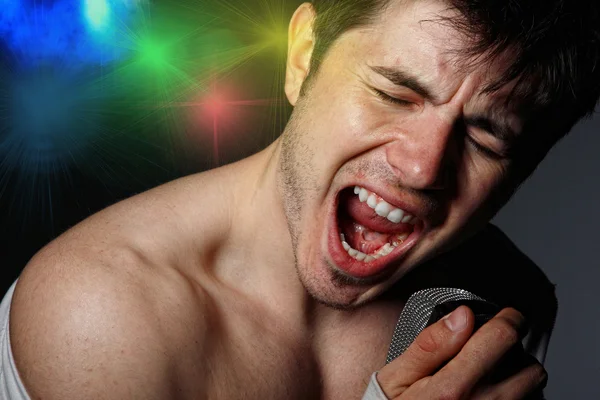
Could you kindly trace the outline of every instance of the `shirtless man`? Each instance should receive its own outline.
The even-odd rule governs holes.
[[[10,315],[10,346],[22,384],[32,399],[57,400],[94,399],[360,399],[374,373],[383,393],[390,399],[521,398],[545,385],[545,372],[539,362],[532,362],[500,381],[488,380],[502,356],[524,335],[524,315],[508,307],[471,336],[475,317],[465,306],[425,330],[402,356],[384,367],[390,337],[407,296],[409,275],[454,251],[479,233],[560,136],[595,105],[598,94],[598,71],[582,61],[573,75],[547,56],[563,56],[569,39],[573,56],[599,53],[581,37],[598,37],[597,24],[585,22],[598,6],[564,2],[564,12],[579,13],[572,17],[543,15],[558,7],[550,1],[539,2],[540,13],[523,17],[525,23],[483,20],[519,12],[519,6],[500,11],[496,2],[451,2],[391,0],[379,8],[374,1],[320,1],[300,6],[291,20],[285,92],[296,110],[282,136],[265,150],[234,164],[172,182],[117,204],[89,218],[44,248],[27,265],[16,285]],[[478,48],[477,35],[486,27],[501,42]],[[445,272],[452,278],[465,258],[481,248],[471,245]],[[534,20],[536,39],[514,32]],[[413,284],[427,286],[439,276],[435,273],[421,275]],[[505,273],[517,286],[519,279],[507,263]],[[519,40],[524,41],[534,53],[519,54]],[[506,68],[516,65],[518,75],[505,75]],[[493,82],[502,82],[496,91],[485,91]],[[533,12],[523,0],[522,13]]]

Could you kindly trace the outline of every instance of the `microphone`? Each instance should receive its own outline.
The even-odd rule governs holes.
[[[407,301],[396,326],[389,349],[386,362],[388,364],[403,353],[416,338],[421,331],[462,305],[466,305],[473,311],[475,318],[474,332],[496,315],[501,310],[499,306],[463,289],[451,288],[431,288],[417,291]],[[499,382],[509,377],[533,361],[533,357],[528,355],[524,349],[522,343],[518,343],[512,349],[508,351],[497,365],[489,379],[490,382]]]
[[[417,291],[408,299],[396,325],[386,360],[386,365],[403,353],[416,338],[421,331],[464,303],[475,313],[476,322],[475,330],[493,317],[501,308],[466,290],[453,288],[432,288]]]

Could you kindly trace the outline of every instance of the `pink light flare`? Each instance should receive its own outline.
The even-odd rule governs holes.
[[[177,107],[187,107],[191,108],[191,114],[194,125],[199,124],[202,130],[211,132],[213,159],[214,167],[219,166],[220,160],[220,146],[224,135],[229,136],[232,134],[239,135],[244,130],[251,129],[250,121],[257,119],[255,113],[249,112],[248,108],[253,107],[263,107],[279,104],[277,99],[236,100],[243,96],[239,96],[240,91],[227,87],[220,87],[217,91],[216,84],[212,84],[210,92],[205,92],[199,95],[195,101],[181,102],[171,104]]]

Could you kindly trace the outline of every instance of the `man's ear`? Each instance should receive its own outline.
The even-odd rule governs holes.
[[[313,25],[316,15],[313,6],[309,3],[303,3],[295,12],[290,22],[288,36],[288,57],[286,71],[285,91],[288,99],[291,105],[295,106],[299,96],[303,84],[309,72],[312,54],[314,47]]]

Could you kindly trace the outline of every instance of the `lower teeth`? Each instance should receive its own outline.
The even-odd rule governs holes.
[[[344,234],[340,234],[340,239],[344,248],[348,253],[352,257],[359,261],[362,261],[366,263],[369,263],[377,259],[388,255],[405,240],[410,235],[406,234],[398,235],[395,241],[391,244],[388,243],[383,246],[374,254],[368,255],[364,253],[352,248],[345,240]]]

